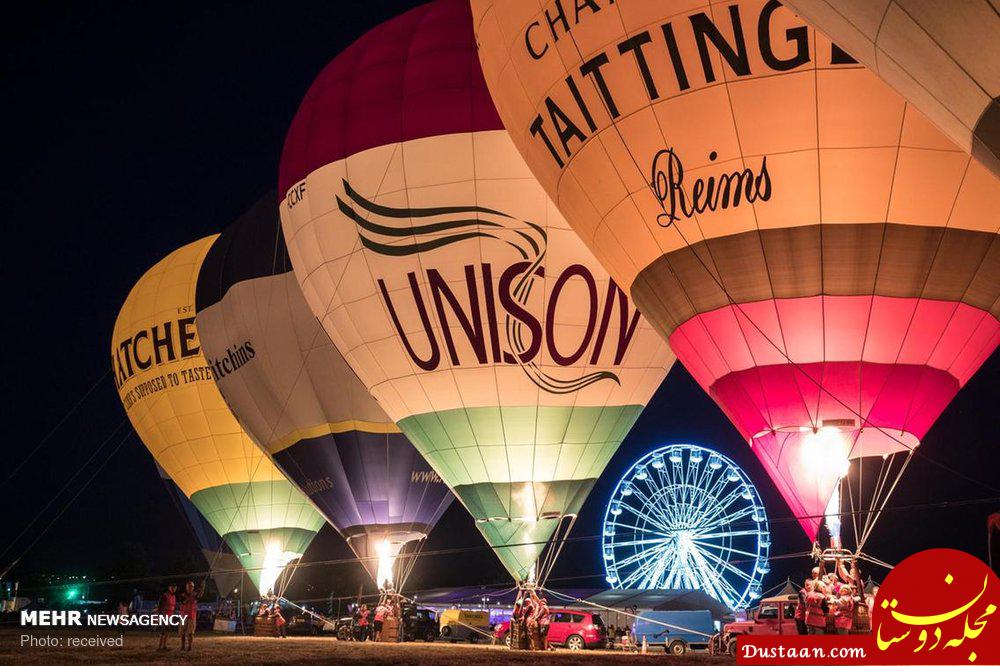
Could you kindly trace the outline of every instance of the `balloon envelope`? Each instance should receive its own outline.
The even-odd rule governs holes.
[[[241,423],[289,478],[310,498],[332,525],[346,538],[374,579],[377,573],[378,545],[387,540],[394,556],[406,543],[424,539],[452,500],[453,494],[380,407],[341,356],[306,303],[292,271],[278,217],[276,194],[270,193],[224,232],[207,254],[200,273],[197,294],[200,339],[222,395]]]
[[[950,400],[995,348],[1000,336],[1000,244],[996,243],[1000,190],[996,179],[879,79],[775,1],[747,0],[708,7],[675,0],[621,0],[575,11],[562,2],[472,0],[481,61],[500,114],[531,169],[590,248],[667,339],[675,353],[741,431],[812,539],[846,459],[904,451],[915,447]]]
[[[154,463],[166,489],[194,535],[200,550],[210,570],[218,592],[224,596],[239,586],[243,574],[242,565],[213,527],[173,481],[158,463]]]
[[[995,174],[1000,175],[1000,53],[1000,17],[996,3],[989,0],[968,0],[961,2],[926,2],[918,0],[788,0],[783,3],[839,44],[922,111],[960,147],[973,155]]]
[[[266,593],[287,563],[301,556],[324,521],[306,499],[261,452],[232,415],[214,381],[198,339],[195,304],[195,284],[203,259],[216,237],[210,236],[177,249],[146,272],[132,289],[115,322],[111,353],[118,391],[132,425],[156,461],[222,537],[240,561],[259,590]]]
[[[571,519],[674,360],[670,352],[567,225],[518,154],[493,107],[478,64],[468,4],[459,0],[429,3],[375,28],[334,59],[315,80],[290,127],[281,162],[282,222],[296,274],[309,305],[362,381],[464,504],[507,569],[517,579],[529,578],[541,551],[563,519]]]

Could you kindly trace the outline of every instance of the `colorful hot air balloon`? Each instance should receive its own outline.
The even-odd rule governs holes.
[[[746,438],[812,539],[848,459],[910,451],[1000,340],[1000,245],[996,242],[1000,196],[999,182],[880,80],[774,0],[749,0],[704,6],[678,0],[626,0],[580,4],[555,1],[472,0],[482,64],[500,114],[532,170],[572,225]]]
[[[201,267],[196,300],[201,344],[221,393],[245,429],[347,540],[380,587],[393,568],[383,557],[394,558],[405,545],[423,540],[450,503],[454,495],[380,407],[341,356],[306,303],[293,274],[280,226],[277,195],[270,193],[224,232],[209,251]],[[398,588],[415,559],[410,558],[394,578]]]
[[[530,577],[546,541],[569,527],[595,481],[671,365],[674,357],[563,220],[518,154],[493,107],[477,61],[469,7],[463,0],[447,0],[426,4],[372,30],[333,60],[313,83],[290,128],[281,161],[282,223],[292,262],[307,302],[363,383],[465,505],[507,569],[519,581]]]
[[[226,542],[262,593],[270,590],[287,563],[301,556],[323,523],[323,518],[257,447],[231,414],[212,378],[212,372],[200,348],[195,319],[195,285],[203,259],[217,236],[211,236],[179,248],[148,270],[131,290],[115,322],[111,351],[113,369],[120,397],[132,424],[153,457]]]
[[[784,0],[784,4],[835,41],[922,111],[960,147],[976,157],[996,175],[1000,175],[1000,17],[997,3],[990,0],[971,0],[929,2],[922,0]]]
[[[165,488],[179,512],[189,526],[215,582],[217,590],[223,595],[239,586],[243,575],[242,565],[206,518],[185,495],[158,463],[154,462]]]

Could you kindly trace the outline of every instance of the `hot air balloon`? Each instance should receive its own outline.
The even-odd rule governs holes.
[[[472,0],[481,61],[500,114],[527,163],[570,223],[745,437],[812,540],[850,459],[869,459],[864,480],[888,479],[866,496],[867,525],[859,530],[859,547],[906,461],[936,418],[1000,341],[1000,245],[996,241],[1000,192],[996,178],[962,151],[881,80],[774,0],[750,0],[705,6],[674,0],[623,0],[576,5],[560,1]],[[857,463],[848,478],[861,478]]]
[[[271,192],[225,231],[207,253],[199,275],[196,301],[201,343],[223,397],[246,430],[346,539],[381,588],[389,581],[398,589],[416,558],[402,560],[394,573],[392,562],[404,546],[420,544],[451,502],[453,494],[380,407],[341,356],[306,303],[293,274],[280,226],[277,195]]]
[[[996,3],[989,0],[964,0],[960,2],[926,2],[918,0],[788,0],[783,3],[839,44],[922,111],[960,147],[977,158],[996,175],[1000,175],[1000,17]]]
[[[674,361],[668,349],[566,224],[518,154],[493,107],[477,60],[469,7],[463,0],[428,3],[373,29],[334,59],[314,81],[289,130],[280,165],[281,220],[295,272],[307,302],[343,355],[380,404],[462,502],[501,561],[516,580],[543,579],[558,550],[553,548],[537,563],[546,542],[560,543],[595,481]]]
[[[240,585],[243,574],[242,565],[213,527],[185,495],[158,463],[154,463],[165,488],[175,506],[189,527],[210,570],[218,591],[224,594]]]
[[[301,556],[323,523],[322,516],[261,452],[231,414],[213,379],[212,371],[200,347],[196,325],[195,286],[202,261],[216,237],[210,236],[177,249],[146,272],[131,290],[115,322],[110,354],[118,392],[132,425],[157,462],[223,538],[262,593],[272,590],[285,565]]]

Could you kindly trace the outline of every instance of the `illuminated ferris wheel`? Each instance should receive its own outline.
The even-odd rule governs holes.
[[[671,445],[654,450],[635,463],[618,483],[607,508],[603,530],[602,545],[607,581],[616,588],[661,589],[700,589],[733,609],[747,608],[760,594],[763,577],[769,570],[770,535],[766,514],[756,490],[744,472],[725,456],[695,445]]]

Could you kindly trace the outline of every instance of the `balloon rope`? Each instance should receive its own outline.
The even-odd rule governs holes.
[[[90,464],[112,440],[129,420],[126,415],[114,429],[94,451],[90,456],[50,499],[46,504],[23,529],[17,536],[7,542],[7,546],[0,553],[0,558],[4,557],[11,549],[53,505],[69,487],[87,468]],[[102,468],[128,438],[132,433],[128,431],[125,436],[104,460],[98,470]],[[42,533],[51,527],[52,523],[64,512],[76,497],[75,495],[48,525]],[[23,549],[14,562],[4,570],[4,574],[11,569],[17,561],[21,559],[29,547]],[[84,484],[83,488],[87,487],[94,477],[93,476]],[[32,545],[37,541],[36,537]]]
[[[104,459],[93,473],[73,496],[53,518],[20,553],[10,565],[0,574],[0,578],[4,577],[23,557],[49,530],[74,503],[79,496],[83,493],[118,451],[132,436],[133,432],[127,432],[110,453]],[[0,557],[7,552],[14,543],[24,535],[23,531],[15,540],[9,543],[7,548],[1,553]],[[72,480],[72,478],[47,505],[43,512],[51,505],[52,501],[61,494]],[[73,479],[82,471],[94,456],[92,455],[85,465],[75,474]],[[28,527],[40,516],[40,512]]]
[[[858,545],[858,549],[862,548],[869,538],[889,499],[902,477],[903,473],[912,459],[913,454],[912,449],[905,459],[891,486],[885,495],[877,511],[873,514],[871,524],[866,532],[862,536],[862,540]]]
[[[104,374],[100,376],[74,405],[49,431],[21,461],[14,468],[0,485],[1,488],[7,485],[18,473],[22,468],[41,448],[52,436],[85,401],[93,392],[106,378],[112,374],[110,367]]]

